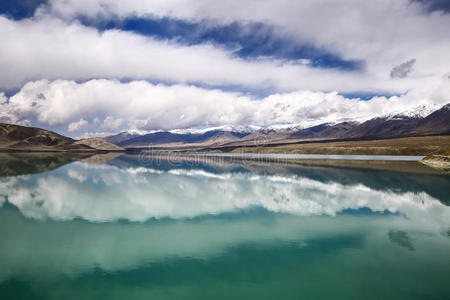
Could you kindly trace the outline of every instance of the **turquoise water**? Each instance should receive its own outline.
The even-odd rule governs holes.
[[[450,295],[450,179],[447,175],[425,172],[408,172],[317,166],[200,160],[196,162],[158,159],[143,162],[138,156],[123,155],[109,160],[64,160],[45,157],[31,160],[34,167],[26,164],[30,159],[20,159],[21,163],[2,163],[3,176],[0,180],[0,299],[275,299],[431,299],[448,299]]]

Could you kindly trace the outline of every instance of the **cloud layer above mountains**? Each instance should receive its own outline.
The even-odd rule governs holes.
[[[364,120],[389,113],[404,112],[410,108],[424,105],[438,108],[450,101],[450,80],[444,79],[437,85],[416,89],[402,96],[376,97],[367,102],[358,98],[346,98],[334,92],[329,93],[305,91],[273,94],[263,98],[255,98],[235,92],[227,92],[217,89],[207,89],[194,86],[153,84],[146,81],[133,81],[125,84],[115,80],[100,79],[80,83],[64,80],[51,81],[43,80],[28,83],[16,94],[0,107],[1,121],[22,124],[38,123],[50,127],[61,126],[70,133],[77,133],[95,130],[94,134],[105,135],[129,128],[145,131],[203,126],[238,125],[252,124],[261,126],[279,123],[299,123],[303,126],[310,126],[322,123],[349,120]]]
[[[362,119],[399,110],[407,110],[419,105],[438,105],[450,102],[444,92],[448,90],[448,82],[441,78],[450,71],[450,37],[445,29],[450,28],[450,15],[444,10],[430,9],[430,1],[382,0],[368,3],[354,0],[340,1],[228,1],[221,3],[209,0],[194,1],[186,0],[159,1],[51,0],[36,6],[34,14],[13,14],[0,11],[0,69],[0,121],[34,125],[59,130],[70,135],[131,129],[155,130],[231,124],[242,125],[264,125],[291,122],[305,125],[347,119]],[[368,101],[353,99],[364,95],[383,95],[387,97],[369,97]],[[142,26],[133,25],[137,19]]]

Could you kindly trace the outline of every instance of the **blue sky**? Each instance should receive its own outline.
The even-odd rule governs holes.
[[[450,72],[450,38],[446,28],[450,28],[450,6],[447,0],[382,0],[372,3],[350,0],[336,2],[307,0],[303,1],[265,0],[257,3],[250,0],[218,2],[210,0],[142,0],[130,1],[108,0],[40,0],[6,1],[0,2],[0,33],[3,38],[0,48],[0,121],[48,128],[73,136],[105,135],[124,130],[147,131],[230,125],[253,125],[262,126],[291,123],[307,126],[345,120],[362,121],[372,117],[399,111],[412,110],[419,106],[437,107],[448,102],[448,84],[446,74]]]
[[[96,27],[100,30],[116,29],[129,31],[148,36],[155,37],[159,39],[175,39],[180,43],[187,45],[192,45],[210,42],[229,49],[236,56],[246,59],[254,59],[264,55],[277,59],[290,60],[308,59],[312,67],[321,68],[334,68],[342,70],[352,71],[364,69],[364,62],[357,60],[346,60],[326,49],[320,48],[306,42],[302,43],[289,38],[278,36],[273,27],[260,22],[245,24],[235,22],[224,25],[211,25],[204,21],[197,23],[167,18],[135,18],[117,19],[98,23],[98,20],[81,20],[84,24]]]
[[[46,3],[46,1],[38,0],[22,0],[18,1],[0,0],[0,13],[8,16],[15,19],[19,19],[28,18],[33,16],[36,9],[42,4]]]

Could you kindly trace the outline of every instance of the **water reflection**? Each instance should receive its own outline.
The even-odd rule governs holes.
[[[312,174],[294,173],[268,173],[239,169],[213,169],[209,166],[186,167],[162,165],[145,167],[141,165],[121,163],[121,167],[114,166],[114,160],[111,164],[96,165],[77,162],[52,172],[36,175],[9,177],[0,179],[1,193],[3,199],[16,206],[24,216],[35,219],[70,220],[79,218],[92,222],[105,222],[123,219],[142,222],[154,218],[193,218],[205,215],[216,215],[241,211],[258,207],[274,213],[286,213],[300,216],[323,215],[333,216],[346,211],[355,211],[366,208],[373,212],[399,213],[418,220],[431,219],[437,224],[444,226],[450,218],[450,209],[438,199],[423,191],[418,192],[400,189],[375,189],[365,182],[350,181],[348,175],[344,177],[344,182],[316,177]]]
[[[389,239],[390,239],[392,243],[397,244],[398,246],[406,248],[411,251],[414,251],[414,248],[412,240],[408,235],[406,232],[399,230],[390,230],[388,233]]]
[[[0,178],[0,299],[22,298],[71,299],[139,299],[158,298],[169,299],[230,298],[295,299],[300,298],[398,298],[421,299],[425,294],[440,298],[449,293],[446,277],[450,269],[450,240],[447,233],[450,227],[449,178],[442,175],[319,166],[269,165],[247,162],[206,161],[194,164],[187,161],[171,162],[163,160],[146,165],[141,164],[135,156],[125,155],[118,157],[106,157],[74,162],[42,173]]]
[[[60,167],[66,164],[76,161],[86,159],[92,156],[92,154],[86,153],[73,153],[69,154],[61,152],[43,152],[41,153],[0,153],[0,177],[39,173],[52,170]]]

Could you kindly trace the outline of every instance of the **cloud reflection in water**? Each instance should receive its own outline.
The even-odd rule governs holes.
[[[114,166],[74,163],[54,172],[37,175],[1,178],[2,194],[27,217],[37,219],[68,220],[79,218],[92,222],[105,222],[123,219],[142,222],[154,218],[193,218],[206,215],[215,215],[240,211],[259,207],[271,212],[291,214],[300,216],[323,215],[333,216],[347,210],[356,210],[367,208],[374,212],[383,212],[400,213],[412,218],[426,214],[437,221],[450,219],[450,209],[425,192],[395,192],[388,190],[376,190],[360,183],[348,185],[332,181],[321,181],[297,175],[262,175],[249,172],[231,172],[215,173],[200,169],[186,169],[180,168],[165,170],[140,167],[119,168]]]

